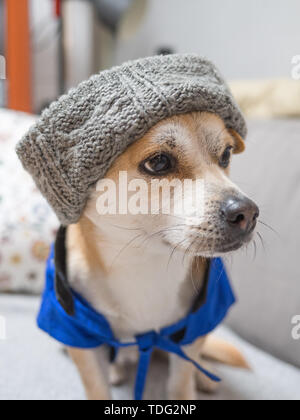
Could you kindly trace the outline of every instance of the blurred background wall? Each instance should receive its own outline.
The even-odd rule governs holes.
[[[147,0],[147,11],[132,35],[125,37],[114,36],[100,24],[95,14],[94,22],[89,22],[87,26],[82,25],[84,15],[79,11],[76,23],[76,12],[73,16],[75,26],[84,37],[87,30],[94,34],[93,54],[94,58],[92,72],[120,63],[126,60],[155,54],[164,47],[175,52],[195,52],[213,59],[227,79],[251,79],[290,78],[292,56],[299,54],[300,43],[299,28],[300,4],[299,0],[253,0],[249,1],[233,0]],[[58,22],[54,13],[54,0],[30,0],[31,10],[31,26],[33,58],[33,69],[34,109],[37,113],[42,107],[58,96],[58,45],[59,33]],[[92,6],[89,0],[65,0],[64,3],[81,4]],[[76,51],[76,44],[72,51]],[[0,10],[2,16],[4,11]]]
[[[49,102],[58,96],[58,38],[59,36],[58,23],[54,13],[53,0],[31,0],[31,21],[32,53],[33,66],[32,64],[33,78],[32,82],[34,103],[33,104],[34,110],[37,112]]]
[[[231,78],[253,78],[290,77],[291,57],[296,54],[300,47],[299,28],[300,4],[299,0],[253,0],[249,1],[233,0],[211,0],[207,1],[199,0],[150,0],[148,11],[145,21],[136,35],[130,42],[120,43],[117,50],[117,62],[121,62],[125,59],[152,54],[162,45],[170,46],[177,52],[196,52],[209,57],[217,63],[226,77]]]

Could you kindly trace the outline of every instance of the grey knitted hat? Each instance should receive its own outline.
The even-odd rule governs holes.
[[[165,118],[194,111],[208,111],[218,114],[224,121],[227,127],[235,129],[242,137],[246,136],[247,129],[244,119],[227,86],[217,70],[211,62],[196,55],[180,55],[158,56],[130,62],[103,72],[90,78],[52,104],[42,115],[39,121],[18,144],[17,153],[25,168],[33,177],[38,187],[51,205],[64,226],[78,221],[85,207],[90,189],[99,179],[103,178],[115,159],[132,143],[143,136],[154,125]]]

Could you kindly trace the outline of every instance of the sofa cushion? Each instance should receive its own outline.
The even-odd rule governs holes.
[[[234,158],[232,179],[260,205],[262,222],[271,225],[271,229],[259,223],[258,230],[264,238],[264,248],[258,236],[256,237],[257,249],[256,258],[254,254],[254,247],[250,246],[233,257],[232,262],[228,264],[239,301],[229,318],[229,325],[250,342],[284,360],[300,366],[300,342],[292,338],[292,320],[296,315],[300,315],[300,277],[299,254],[300,232],[300,120],[276,120],[251,122],[249,126],[249,135],[246,152],[242,155]]]

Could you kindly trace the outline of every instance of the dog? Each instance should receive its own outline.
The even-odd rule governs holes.
[[[156,125],[143,137],[128,147],[124,153],[117,158],[105,177],[118,185],[120,172],[126,171],[129,180],[136,179],[143,180],[149,185],[155,179],[173,180],[200,179],[204,181],[205,189],[204,217],[193,214],[193,224],[190,215],[159,214],[99,214],[97,207],[99,192],[96,186],[91,190],[89,201],[79,222],[68,227],[66,244],[68,253],[67,263],[70,286],[97,310],[106,316],[118,340],[127,340],[146,331],[157,330],[176,322],[186,315],[196,295],[203,287],[207,259],[225,255],[241,248],[252,240],[259,215],[259,208],[229,178],[231,156],[245,151],[244,141],[236,131],[227,129],[223,120],[215,114],[207,112],[195,112],[167,118]],[[103,346],[95,350],[68,349],[70,355],[79,370],[88,400],[104,400],[111,399],[110,385],[120,384],[126,379],[124,365],[129,360],[135,360],[135,350],[121,350],[112,366],[109,361],[107,348]],[[215,392],[217,385],[192,365],[173,355],[169,355],[169,375],[167,387],[167,398],[171,400],[192,400],[197,398],[197,389],[208,392]],[[198,340],[184,349],[187,355],[207,367],[204,356],[235,366],[248,368],[248,364],[239,351],[229,344],[210,336]],[[176,200],[171,193],[171,200]]]

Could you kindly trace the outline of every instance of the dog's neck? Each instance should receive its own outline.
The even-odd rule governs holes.
[[[137,334],[152,330],[158,330],[177,321],[184,316],[190,308],[195,297],[201,286],[201,279],[205,269],[204,264],[198,265],[197,279],[193,279],[191,273],[193,262],[191,256],[184,256],[182,252],[175,252],[156,238],[146,240],[140,233],[136,231],[123,229],[104,223],[101,229],[95,225],[86,218],[82,218],[78,224],[69,227],[67,240],[68,254],[68,266],[69,280],[73,288],[92,304],[94,308],[106,316],[116,335],[119,339],[127,339]]]

